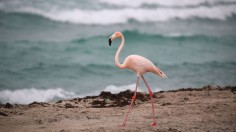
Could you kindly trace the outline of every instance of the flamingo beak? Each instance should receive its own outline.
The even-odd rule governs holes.
[[[109,40],[109,46],[111,46],[112,41],[112,37],[110,37]]]
[[[111,46],[112,41],[117,37],[113,34],[109,39],[109,46]]]

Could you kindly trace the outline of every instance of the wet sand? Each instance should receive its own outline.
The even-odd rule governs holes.
[[[82,131],[97,131],[101,132],[105,131],[109,132],[110,131],[116,132],[123,131],[151,131],[164,132],[171,131],[175,132],[182,131],[207,131],[211,132],[222,131],[236,131],[236,87],[226,86],[228,87],[210,86],[206,86],[202,88],[191,88],[168,91],[161,91],[153,94],[153,98],[155,109],[157,125],[156,127],[149,126],[152,122],[152,114],[149,94],[143,93],[138,93],[127,123],[125,127],[119,127],[122,123],[126,114],[134,92],[128,91],[121,92],[118,94],[112,94],[109,92],[103,92],[97,96],[88,96],[84,98],[76,98],[69,100],[62,100],[55,102],[49,102],[45,103],[41,102],[34,102],[28,105],[10,104],[9,103],[0,105],[0,131],[5,132],[12,131],[10,132],[41,131],[75,132]]]

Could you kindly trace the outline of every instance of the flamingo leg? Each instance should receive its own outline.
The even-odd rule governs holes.
[[[139,80],[139,77],[137,77],[136,86],[134,94],[132,98],[132,100],[127,113],[124,120],[123,124],[120,126],[125,126],[126,124],[127,119],[130,112],[132,108],[132,105],[136,98],[136,94]]]
[[[143,76],[142,77],[142,78],[145,84],[148,89],[150,96],[151,103],[152,105],[153,119],[153,124],[150,125],[152,126],[156,126],[155,114],[154,110],[154,106],[152,98],[153,94],[151,90]]]

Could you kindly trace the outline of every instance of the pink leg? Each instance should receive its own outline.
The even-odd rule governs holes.
[[[130,105],[126,116],[125,117],[123,124],[120,126],[125,126],[126,124],[127,119],[130,112],[132,108],[132,105],[134,101],[136,98],[136,94],[139,80],[139,77],[137,77],[136,86],[134,94],[132,98],[131,104]]]
[[[150,94],[151,103],[152,105],[153,119],[153,124],[150,125],[152,126],[156,126],[155,114],[154,110],[154,106],[152,98],[153,95],[151,90],[143,76],[142,75],[142,79],[143,79],[146,86],[147,87]]]

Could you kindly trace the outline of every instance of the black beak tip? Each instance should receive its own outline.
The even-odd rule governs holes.
[[[110,37],[109,42],[109,46],[111,46],[112,41]]]

